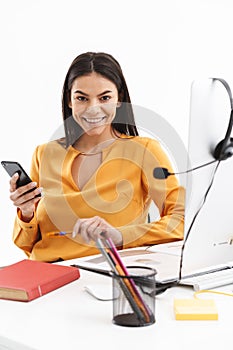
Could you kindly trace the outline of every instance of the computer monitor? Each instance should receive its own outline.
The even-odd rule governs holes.
[[[186,272],[205,267],[224,264],[233,261],[233,163],[233,156],[228,159],[221,161],[215,174],[216,162],[187,174],[187,191],[185,221],[185,236],[189,230],[191,223],[198,210],[200,209],[188,236],[183,253],[183,264]],[[191,87],[189,138],[188,152],[189,154],[189,168],[194,168],[209,162],[214,161],[213,153],[216,146],[225,136],[230,117],[231,107],[227,90],[219,80],[209,79],[194,80]],[[202,205],[206,191],[210,184],[213,178],[213,182],[203,207]]]

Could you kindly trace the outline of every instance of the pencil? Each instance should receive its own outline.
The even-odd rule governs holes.
[[[106,236],[105,232],[102,232],[101,236],[102,236],[106,246],[105,250],[109,253],[113,260],[115,260],[115,265],[118,271],[119,275],[128,275],[128,273],[127,269],[123,263],[113,242],[110,237],[106,237]],[[145,302],[143,300],[137,288],[134,280],[130,278],[129,279],[124,281],[127,285],[133,295],[135,300],[140,308],[144,314],[148,322],[151,317],[154,317],[152,312]],[[144,280],[143,277],[142,280]]]
[[[134,282],[131,278],[124,278],[123,281],[125,283],[133,297],[137,305],[141,310],[143,313],[145,317],[146,322],[150,321],[151,312],[144,302],[140,295]],[[111,240],[112,239],[105,239],[105,243],[109,246],[106,249],[107,253],[109,254],[113,261],[114,261],[117,272],[120,276],[129,276],[128,272],[121,260]],[[113,246],[114,248],[112,252],[112,250]]]
[[[141,321],[145,320],[143,313],[133,297],[133,296],[127,285],[125,284],[123,280],[119,279],[118,281],[124,293],[132,308],[136,314],[139,320]],[[103,244],[102,240],[98,238],[96,242],[96,244],[98,248],[109,264],[113,271],[114,272],[118,275],[119,272],[118,272],[114,261],[109,253],[107,253],[106,249]]]

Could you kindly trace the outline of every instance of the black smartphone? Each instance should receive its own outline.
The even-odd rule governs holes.
[[[33,181],[31,179],[29,176],[22,166],[17,162],[13,161],[1,161],[1,163],[4,168],[10,176],[11,177],[16,173],[20,174],[19,175],[19,177],[16,183],[17,187],[21,187]],[[27,193],[33,191],[35,188],[32,189],[26,192]],[[42,195],[40,194],[39,194],[35,197],[39,197]]]

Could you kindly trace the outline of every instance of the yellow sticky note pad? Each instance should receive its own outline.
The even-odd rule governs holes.
[[[194,299],[174,299],[174,307],[175,319],[178,320],[218,320],[218,314],[216,306],[214,300],[200,299],[196,299],[192,298]]]

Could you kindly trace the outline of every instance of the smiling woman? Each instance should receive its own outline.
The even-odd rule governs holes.
[[[13,176],[10,183],[10,197],[17,210],[13,236],[14,243],[32,259],[51,261],[70,259],[99,253],[95,243],[103,231],[110,237],[118,248],[126,248],[172,241],[183,238],[184,198],[184,189],[180,186],[176,177],[170,177],[163,181],[154,179],[150,165],[172,169],[169,159],[157,140],[139,136],[135,123],[133,110],[127,86],[120,65],[110,54],[87,52],[76,57],[68,70],[63,87],[62,103],[65,137],[38,146],[33,153],[30,178],[40,187],[27,194],[31,184],[16,189],[17,175]],[[158,209],[159,216],[155,222],[147,222],[148,213],[152,200]],[[35,195],[43,189],[43,195],[40,199]],[[56,234],[63,231],[67,234]]]

